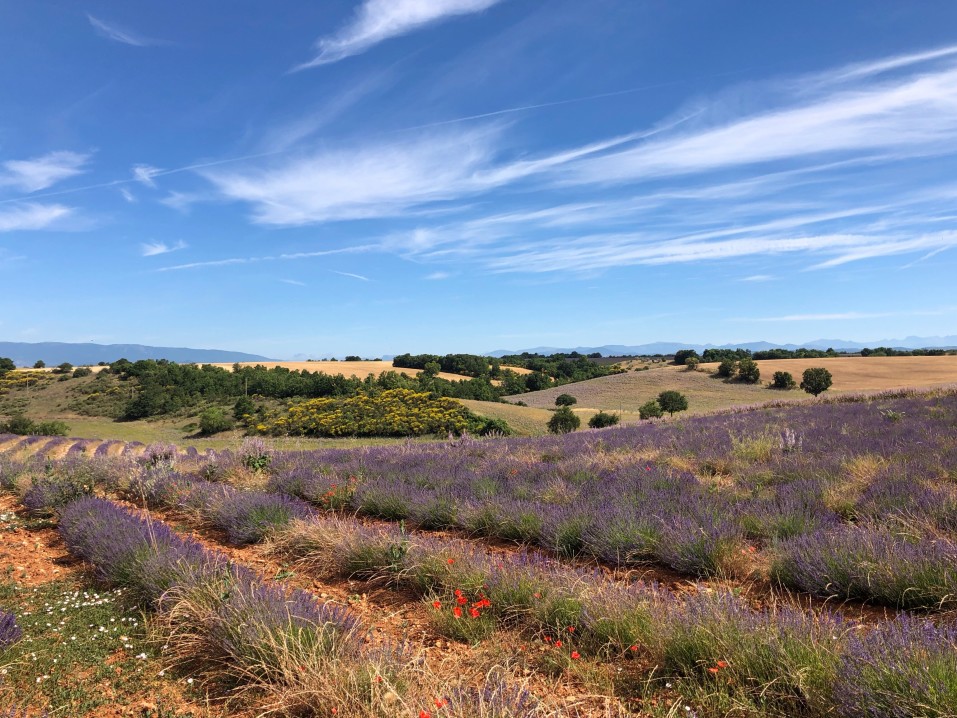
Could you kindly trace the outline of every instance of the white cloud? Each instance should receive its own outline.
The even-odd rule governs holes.
[[[288,279],[279,279],[280,282],[295,286],[307,286],[306,283],[298,280]]]
[[[29,192],[33,192],[47,188],[61,181],[85,172],[83,168],[91,156],[70,151],[54,151],[41,156],[26,160],[9,160],[2,163],[3,171],[0,171],[0,187],[6,186]]]
[[[323,150],[268,168],[243,171],[227,170],[205,170],[201,172],[226,198],[250,203],[254,206],[253,220],[263,224],[293,226],[325,221],[395,215],[419,204],[455,198],[475,187],[475,174],[489,163],[491,153],[489,132],[474,132],[461,135],[446,135],[399,142],[371,144],[362,147]]]
[[[766,282],[774,280],[776,278],[772,275],[764,274],[759,274],[742,278],[740,281],[751,282]]]
[[[583,161],[568,171],[567,181],[573,183],[606,183],[636,181],[671,175],[700,173],[771,161],[800,160],[817,155],[847,155],[864,153],[893,152],[899,155],[942,154],[957,151],[957,67],[951,66],[889,81],[841,89],[798,104],[768,111],[717,126],[658,140]]]
[[[153,178],[159,174],[164,173],[162,169],[143,164],[139,164],[132,167],[132,173],[135,180],[147,186],[152,188],[156,186]]]
[[[88,14],[87,16],[90,23],[97,33],[106,38],[120,43],[138,47],[143,47],[164,44],[162,41],[142,36],[125,29],[115,24],[108,23],[93,16]]]
[[[368,277],[361,275],[353,273],[345,272],[334,270],[328,270],[331,272],[339,275],[356,279],[368,282],[371,281]]]
[[[438,281],[447,279],[453,276],[450,272],[441,271],[437,271],[430,274],[425,277],[425,279],[433,281]]]
[[[74,214],[72,208],[57,204],[49,205],[34,203],[21,203],[12,205],[12,208],[0,210],[0,232],[39,230],[53,228],[58,221]]]
[[[137,199],[129,189],[125,187],[120,187],[119,191],[122,197],[129,203],[136,203]]]
[[[817,313],[788,315],[773,317],[747,318],[735,318],[734,321],[762,322],[792,322],[815,321],[839,321],[869,319],[877,319],[895,317],[938,316],[954,314],[955,308],[949,307],[936,309],[893,312],[865,312],[853,311],[833,313]]]
[[[321,38],[315,43],[319,55],[293,69],[298,70],[329,64],[360,53],[383,41],[456,16],[480,12],[496,4],[501,0],[365,0],[358,10],[353,21],[334,35]]]
[[[184,241],[180,240],[174,244],[170,245],[163,242],[159,242],[145,243],[141,244],[141,250],[142,256],[146,257],[162,255],[185,249],[189,246]]]

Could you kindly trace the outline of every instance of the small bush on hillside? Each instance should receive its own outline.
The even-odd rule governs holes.
[[[252,400],[245,396],[238,399],[234,405],[233,410],[233,418],[241,422],[246,416],[254,414],[256,410],[256,405]]]
[[[53,369],[53,373],[56,374],[66,375],[72,373],[74,369],[73,365],[67,362],[59,364],[56,368]]]
[[[41,360],[37,360],[33,366],[34,369],[42,369],[46,367],[45,361]]]
[[[579,417],[573,413],[567,405],[557,409],[549,421],[547,425],[550,432],[556,434],[562,434],[569,433],[576,430],[580,427],[581,421]]]
[[[478,433],[482,436],[491,436],[498,435],[507,436],[512,434],[511,428],[504,419],[496,418],[486,418]]]
[[[732,378],[735,374],[737,370],[737,361],[732,358],[725,358],[720,363],[716,371],[716,376],[724,378]]]
[[[42,436],[67,436],[69,432],[69,427],[65,422],[59,421],[49,421],[47,422],[40,422],[35,425],[35,429],[33,433]]]
[[[687,365],[689,359],[701,360],[698,354],[694,349],[684,349],[676,352],[674,358],[674,364],[679,365]]]
[[[604,428],[616,425],[619,423],[620,419],[619,415],[607,412],[601,411],[589,418],[588,424],[590,428]]]
[[[738,366],[738,377],[742,382],[754,384],[760,382],[760,371],[756,362],[748,356],[739,361]]]
[[[555,406],[569,406],[573,405],[577,403],[577,398],[567,393],[563,393],[558,396],[555,400]]]
[[[657,400],[651,400],[643,404],[639,409],[640,419],[645,420],[653,418],[659,418],[663,416],[662,408]]]
[[[233,419],[227,415],[223,409],[218,407],[211,407],[202,412],[199,424],[201,433],[207,436],[226,431],[231,430],[234,425]]]
[[[688,357],[685,362],[685,365],[688,371],[697,371],[700,361],[698,357],[694,356],[692,357]]]
[[[66,436],[69,431],[68,425],[61,421],[36,422],[22,415],[15,415],[9,421],[4,424],[0,424],[0,430],[7,433],[25,436],[31,435],[42,436]]]
[[[771,385],[771,388],[777,389],[788,390],[792,389],[796,387],[796,383],[793,377],[789,372],[783,371],[778,371],[773,374]]]
[[[688,406],[687,398],[679,392],[671,390],[663,392],[658,396],[657,401],[663,411],[667,411],[671,415],[677,412],[687,410]]]
[[[81,378],[92,375],[93,371],[87,367],[79,367],[74,370],[72,374],[73,378]]]
[[[804,371],[802,381],[800,385],[806,392],[816,396],[827,390],[832,384],[832,374],[825,368],[809,368]]]

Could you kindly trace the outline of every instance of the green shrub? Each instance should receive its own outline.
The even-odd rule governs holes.
[[[256,410],[256,406],[253,401],[246,396],[242,396],[235,402],[233,409],[233,418],[241,422],[246,416],[254,414]]]
[[[774,372],[771,384],[771,388],[777,389],[788,390],[792,389],[796,387],[796,383],[793,377],[789,372],[783,371]]]
[[[756,362],[748,356],[739,361],[738,366],[738,379],[746,383],[755,384],[760,381],[760,371]]]
[[[604,428],[616,425],[619,423],[620,419],[619,415],[607,412],[601,411],[589,418],[588,424],[590,428]]]
[[[549,420],[547,425],[550,432],[556,434],[565,434],[576,430],[580,427],[581,421],[579,417],[573,413],[571,409],[567,406],[563,406],[555,411],[553,415]]]
[[[738,362],[734,358],[727,357],[721,361],[716,371],[717,376],[724,378],[731,378],[736,374]]]
[[[45,361],[41,360],[37,360],[33,366],[34,369],[42,369],[46,367]]]
[[[573,405],[577,403],[577,398],[567,393],[563,393],[558,396],[555,400],[555,406],[569,406]]]
[[[832,384],[832,374],[825,368],[809,368],[804,371],[801,386],[806,392],[816,396],[827,390]]]
[[[234,427],[233,419],[227,415],[223,409],[218,407],[211,407],[202,412],[199,423],[201,433],[207,436],[230,430]]]
[[[52,369],[54,374],[62,374],[64,375],[72,373],[74,368],[73,365],[67,362],[59,364],[56,368]]]
[[[44,436],[67,436],[69,432],[69,427],[65,422],[59,421],[49,421],[47,422],[41,422],[36,424],[34,429],[33,434]]]
[[[663,414],[662,408],[657,400],[651,400],[643,404],[639,409],[639,414],[641,419],[644,420],[654,418],[660,418]]]
[[[486,418],[478,432],[480,436],[503,435],[507,436],[512,434],[511,428],[504,419],[496,418]]]
[[[79,367],[74,370],[72,374],[73,378],[80,378],[92,375],[93,373],[92,369],[85,367]]]
[[[674,364],[679,365],[687,365],[689,359],[700,360],[698,353],[692,349],[683,349],[676,352],[674,358]]]

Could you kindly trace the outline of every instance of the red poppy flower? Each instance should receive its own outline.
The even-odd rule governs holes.
[[[480,612],[477,609],[474,608],[470,609],[470,614],[472,618],[477,618],[480,616]]]
[[[440,601],[436,600],[432,604],[435,609],[439,610],[443,607]]]
[[[456,606],[453,610],[453,613],[456,618],[460,618],[462,615],[462,611],[460,607]]]
[[[581,657],[579,653],[576,651],[572,651],[570,655],[571,659],[573,660],[577,660]]]

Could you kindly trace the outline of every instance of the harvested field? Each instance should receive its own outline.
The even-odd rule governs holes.
[[[327,374],[342,374],[346,376],[356,376],[362,379],[370,374],[377,376],[386,372],[393,371],[415,376],[422,371],[418,369],[402,368],[394,367],[391,361],[283,361],[268,362],[255,362],[241,363],[240,366],[264,366],[268,368],[281,367],[294,371],[300,371],[319,372]],[[438,377],[453,381],[469,378],[461,375],[444,372],[439,372]],[[533,372],[527,369],[507,367],[518,374],[528,374]],[[233,364],[220,363],[212,365],[232,370]]]
[[[727,408],[776,401],[806,401],[810,397],[801,390],[785,391],[768,389],[768,384],[775,371],[789,371],[799,384],[804,370],[810,367],[826,367],[833,375],[833,385],[827,394],[879,391],[908,387],[925,388],[957,383],[957,356],[936,357],[847,357],[816,359],[770,360],[757,362],[761,371],[761,383],[754,385],[725,381],[712,376],[718,364],[702,364],[696,373],[677,366],[661,366],[644,371],[634,371],[507,398],[510,402],[520,400],[535,408],[542,409],[554,408],[555,397],[566,392],[577,398],[578,402],[573,408],[585,420],[594,412],[600,410],[621,412],[623,422],[638,421],[638,407],[663,391],[675,390],[687,395],[690,413],[699,414]]]
[[[833,376],[832,392],[853,391],[877,391],[907,387],[926,387],[957,382],[957,356],[917,356],[913,357],[841,357],[817,359],[791,359],[758,361],[762,379],[767,384],[775,371],[789,371],[798,383],[804,370],[811,367],[825,367]],[[717,368],[717,364],[703,364],[698,368],[711,372]]]

